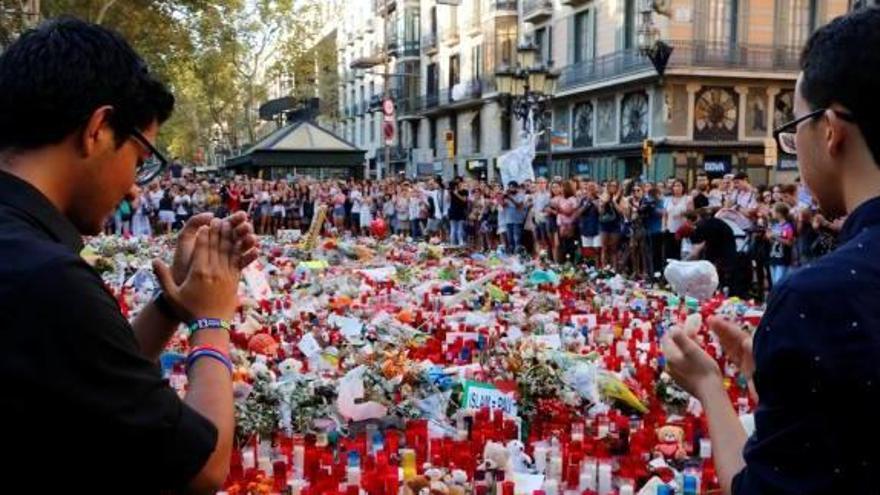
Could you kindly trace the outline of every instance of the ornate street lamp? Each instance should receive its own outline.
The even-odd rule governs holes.
[[[520,44],[517,49],[517,62],[515,67],[498,69],[495,73],[498,93],[510,101],[511,111],[514,116],[522,122],[524,132],[528,134],[534,133],[534,120],[543,119],[549,109],[555,88],[555,83],[559,76],[558,72],[552,69],[552,61],[547,66],[537,63],[537,47],[533,44]]]

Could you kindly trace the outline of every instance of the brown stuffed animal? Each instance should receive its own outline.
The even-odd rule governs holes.
[[[423,475],[418,475],[411,478],[404,483],[404,495],[419,495],[422,491],[430,486],[430,482],[429,478]]]
[[[681,427],[673,425],[666,425],[656,430],[658,442],[654,449],[654,454],[662,456],[665,460],[683,460],[687,455],[684,443],[684,431]]]

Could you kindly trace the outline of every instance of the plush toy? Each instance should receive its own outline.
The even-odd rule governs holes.
[[[527,473],[532,472],[533,464],[532,458],[526,453],[524,444],[518,440],[511,440],[506,447],[508,454],[508,471],[512,479],[512,472]]]
[[[505,445],[499,442],[489,441],[485,444],[483,455],[484,462],[483,469],[493,469],[495,468],[506,469],[509,463],[510,455]]]
[[[271,335],[264,333],[258,333],[249,339],[248,344],[248,350],[254,353],[263,355],[273,357],[277,354],[278,347],[278,343]]]
[[[411,478],[405,482],[403,491],[404,495],[419,495],[430,486],[431,483],[428,477],[422,475],[418,475]]]
[[[687,455],[684,443],[684,431],[681,427],[673,425],[666,425],[657,429],[657,436],[658,442],[654,449],[654,454],[661,456],[667,460],[683,460]]]

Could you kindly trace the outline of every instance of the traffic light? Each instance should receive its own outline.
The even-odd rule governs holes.
[[[445,133],[445,139],[447,150],[447,157],[451,159],[455,159],[455,133],[448,129]]]
[[[642,153],[643,163],[647,166],[652,165],[653,161],[654,142],[650,139],[644,139],[642,149]]]

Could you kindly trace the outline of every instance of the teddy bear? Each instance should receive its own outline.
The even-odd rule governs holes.
[[[679,461],[684,459],[687,455],[684,443],[684,431],[681,427],[674,425],[666,425],[656,430],[658,442],[654,449],[654,454],[661,456],[665,459]]]

